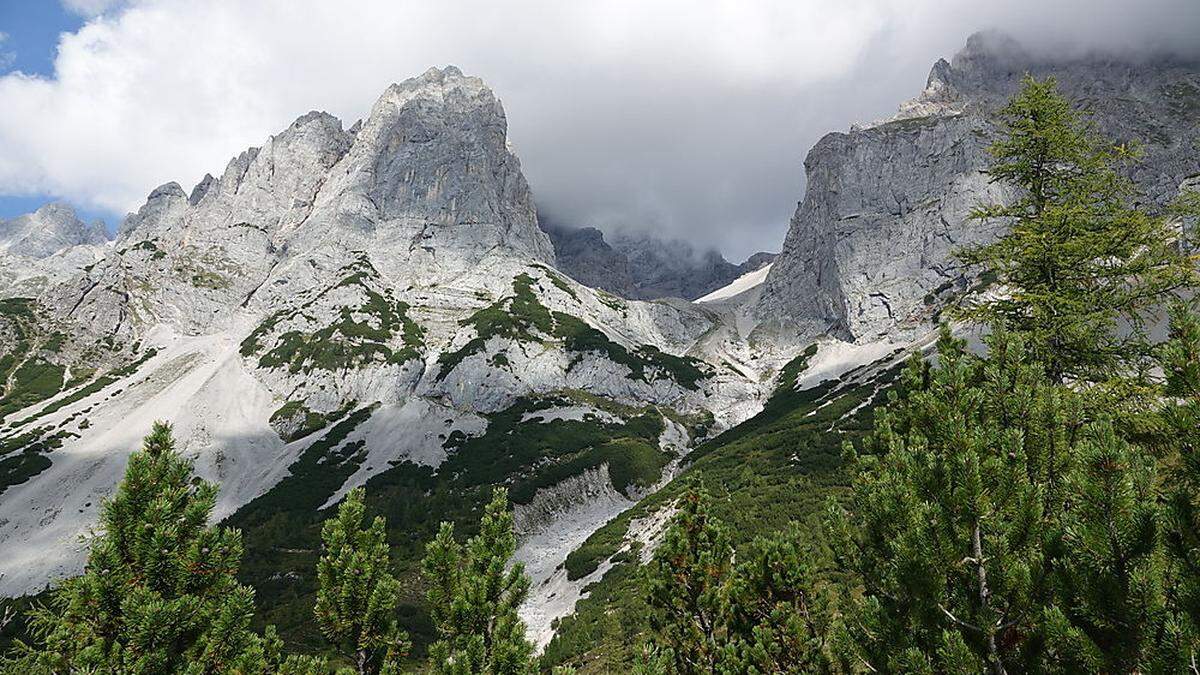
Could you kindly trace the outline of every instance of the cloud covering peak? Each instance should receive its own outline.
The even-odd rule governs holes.
[[[79,31],[61,36],[53,79],[9,73],[0,78],[0,194],[48,193],[91,208],[134,211],[153,187],[173,179],[188,188],[246,147],[259,144],[306,111],[321,108],[349,122],[362,117],[387,85],[448,62],[484,79],[504,101],[512,138],[541,207],[564,223],[648,229],[720,247],[734,257],[778,245],[803,184],[802,157],[823,132],[885,115],[920,90],[933,60],[957,52],[971,32],[984,28],[1004,29],[1033,49],[1071,56],[1097,50],[1122,53],[1183,53],[1200,51],[1200,4],[1192,0],[1023,0],[987,2],[848,0],[844,2],[795,1],[675,0],[568,3],[551,0],[404,2],[365,0],[361,2],[185,0],[68,0],[88,21]]]

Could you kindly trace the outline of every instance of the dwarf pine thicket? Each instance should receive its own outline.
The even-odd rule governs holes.
[[[1002,111],[1003,139],[994,146],[993,177],[1019,190],[1016,203],[979,209],[978,217],[1003,219],[1010,232],[993,244],[967,251],[965,258],[993,273],[1004,291],[963,309],[960,315],[990,328],[984,356],[972,353],[944,327],[935,364],[914,356],[861,446],[846,448],[852,480],[849,500],[830,502],[825,528],[833,550],[829,561],[796,561],[788,553],[797,535],[747,547],[737,567],[721,523],[706,516],[704,493],[690,493],[649,569],[646,596],[655,616],[642,667],[662,673],[737,672],[1195,672],[1200,648],[1198,470],[1200,466],[1200,318],[1180,292],[1197,284],[1196,261],[1166,218],[1130,207],[1131,190],[1112,167],[1129,151],[1106,146],[1055,91],[1054,82],[1027,79],[1021,93]],[[1152,344],[1147,327],[1169,306],[1171,330],[1166,344]],[[736,618],[757,606],[758,627],[748,631]],[[1179,202],[1176,213],[1196,214],[1194,197]],[[822,563],[834,572],[819,580],[806,570]]]
[[[1196,259],[1171,219],[1200,216],[1200,197],[1185,194],[1167,216],[1143,211],[1119,169],[1137,150],[1105,143],[1048,81],[1029,80],[1000,115],[991,176],[1015,190],[1016,200],[976,211],[1009,231],[994,243],[963,251],[964,260],[995,280],[997,290],[957,309],[955,317],[987,328],[981,354],[943,327],[935,360],[914,356],[901,373],[887,372],[887,403],[845,443],[840,466],[832,448],[820,465],[845,477],[844,490],[825,504],[803,503],[812,517],[753,538],[737,537],[718,515],[713,495],[703,487],[662,492],[655,502],[678,510],[648,563],[592,589],[597,597],[624,591],[633,598],[615,612],[636,673],[843,673],[1196,672],[1200,651],[1200,315],[1186,291],[1198,285]],[[530,588],[522,566],[511,562],[517,544],[507,489],[495,489],[473,536],[461,542],[448,522],[425,545],[420,581],[434,635],[426,654],[414,655],[396,616],[403,589],[384,517],[370,519],[363,489],[352,490],[323,526],[312,620],[325,641],[315,654],[288,653],[273,627],[254,628],[255,590],[237,580],[243,552],[240,530],[208,524],[217,493],[174,448],[169,426],[159,423],[131,457],[124,481],[105,504],[83,575],[63,582],[26,616],[30,631],[1,664],[3,672],[196,673],[391,673],[414,669],[443,673],[512,674],[606,667],[572,657],[569,645],[557,641],[539,661],[516,612]],[[759,419],[693,451],[694,487],[726,470],[720,449],[796,433],[816,438],[839,424],[857,424],[856,412],[875,392],[856,394],[829,411],[816,404],[830,392],[780,387]],[[664,459],[632,436],[594,449],[626,472],[624,486],[644,484]],[[518,280],[506,311],[473,318],[495,331],[521,332],[525,321],[563,327],[565,320],[526,302]],[[575,579],[618,551],[604,527],[566,564]],[[611,639],[602,622],[584,624],[590,606],[583,602],[568,639]],[[671,377],[690,379],[691,362],[670,363],[657,354],[632,354]],[[1155,344],[1150,330],[1169,307],[1167,339]],[[609,348],[567,331],[579,351]],[[792,383],[809,350],[784,371]]]

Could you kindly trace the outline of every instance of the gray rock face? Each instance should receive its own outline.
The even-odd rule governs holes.
[[[601,289],[626,298],[634,298],[637,293],[637,288],[626,256],[609,245],[601,231],[591,227],[575,228],[561,225],[543,216],[539,216],[539,225],[549,236],[555,251],[558,267],[572,278],[588,286]]]
[[[489,254],[505,251],[553,264],[553,247],[537,225],[532,196],[506,140],[506,122],[501,104],[483,82],[448,66],[388,87],[365,121],[349,132],[330,114],[315,111],[298,118],[288,129],[234,158],[219,178],[207,176],[188,194],[175,182],[154,189],[145,205],[121,224],[116,251],[82,278],[55,290],[52,304],[88,326],[104,325],[107,332],[125,340],[160,322],[187,333],[199,334],[223,328],[240,308],[268,311],[299,291],[317,286],[353,259],[352,251],[370,251],[378,269],[398,285],[438,283],[468,270]]]
[[[6,220],[0,220],[0,253],[42,259],[77,245],[101,245],[109,240],[103,222],[99,221],[87,224],[78,218],[70,206],[59,203],[49,203],[34,212]]]
[[[1130,173],[1150,203],[1160,207],[1174,197],[1182,180],[1200,172],[1200,64],[1158,61],[1136,63],[1094,59],[1059,62],[1038,61],[1010,39],[994,34],[976,34],[951,62],[939,61],[932,69],[925,91],[889,120],[828,135],[816,144],[806,158],[807,191],[794,216],[781,253],[770,272],[755,312],[761,319],[803,339],[827,332],[848,339],[870,339],[926,320],[946,293],[968,285],[968,273],[958,265],[953,252],[964,245],[986,241],[996,236],[995,226],[968,219],[972,207],[1005,198],[1005,192],[981,173],[989,161],[985,151],[995,133],[991,115],[1017,90],[1024,72],[1057,78],[1064,93],[1090,111],[1100,132],[1119,141],[1136,141],[1144,147],[1144,158]]]
[[[679,240],[664,240],[645,233],[634,234],[622,233],[612,237],[610,243],[602,232],[592,227],[576,228],[561,225],[544,217],[539,221],[554,245],[559,268],[581,283],[631,299],[649,300],[667,297],[676,297],[692,300],[726,285],[743,274],[760,268],[773,260],[775,253],[758,252],[741,265],[731,263],[713,249],[700,254],[689,243]]]

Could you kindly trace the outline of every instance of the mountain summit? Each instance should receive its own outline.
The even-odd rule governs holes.
[[[1200,173],[1200,127],[1195,123],[1200,104],[1200,64],[1172,61],[1138,62],[1090,57],[1058,60],[1033,56],[1012,39],[997,33],[978,33],[951,61],[939,60],[931,70],[926,89],[888,120],[823,137],[806,156],[807,190],[793,218],[781,252],[767,278],[756,315],[805,339],[829,332],[849,340],[869,340],[904,328],[920,328],[948,296],[972,284],[971,272],[961,268],[953,253],[960,247],[992,239],[996,226],[968,218],[973,207],[1005,197],[982,171],[988,162],[987,148],[995,134],[992,115],[1017,90],[1026,72],[1040,78],[1054,76],[1065,94],[1090,110],[1100,133],[1122,142],[1136,142],[1144,151],[1143,160],[1131,167],[1131,175],[1148,199],[1160,207],[1173,199],[1185,179]]]
[[[101,245],[109,240],[103,221],[96,221],[90,224],[84,223],[70,206],[62,203],[49,203],[31,213],[7,220],[0,220],[0,254],[4,254],[42,259],[77,245]]]

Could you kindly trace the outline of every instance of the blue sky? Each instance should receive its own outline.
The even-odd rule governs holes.
[[[0,30],[8,36],[0,45],[0,52],[12,55],[3,59],[6,64],[2,71],[19,70],[28,74],[35,74],[48,77],[53,75],[53,63],[59,33],[77,30],[83,23],[83,18],[67,10],[60,4],[52,0],[0,0]]]
[[[77,31],[84,24],[84,17],[70,11],[54,0],[0,0],[0,31],[6,36],[0,43],[0,74],[16,71],[51,79],[54,74],[54,60],[60,33]],[[50,201],[68,201],[57,195],[38,194],[24,195],[0,194],[0,218],[6,218],[30,212]],[[98,218],[103,219],[112,229],[123,215],[112,211],[82,208],[77,204],[72,204],[82,219],[89,221]]]

